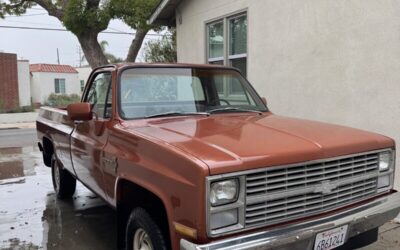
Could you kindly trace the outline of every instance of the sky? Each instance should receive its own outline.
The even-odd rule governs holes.
[[[1,26],[34,27],[45,28],[64,28],[59,20],[53,17],[49,16],[45,10],[39,7],[34,7],[21,16],[8,16],[4,19],[0,19],[0,47],[0,52],[12,53],[16,53],[18,58],[28,60],[32,63],[44,63],[57,64],[57,48],[59,51],[60,63],[75,66],[79,66],[79,43],[76,37],[70,31],[54,31],[28,30],[12,28],[5,28]],[[106,40],[109,45],[106,50],[118,57],[125,58],[134,35],[118,34],[99,34],[99,41]],[[135,31],[119,20],[112,20],[109,25],[107,31],[112,31],[134,33]],[[160,38],[160,34],[150,31],[145,41],[152,40]],[[142,61],[142,53],[140,53],[137,61]]]

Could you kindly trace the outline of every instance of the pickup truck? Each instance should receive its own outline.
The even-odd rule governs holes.
[[[55,191],[59,199],[72,198],[77,179],[116,210],[118,219],[119,247],[132,250],[169,249],[205,250],[210,249],[305,249],[323,250],[336,248],[352,249],[367,245],[377,240],[378,227],[396,217],[400,210],[400,194],[394,190],[395,142],[386,136],[341,126],[285,117],[274,114],[268,109],[265,98],[261,98],[247,80],[234,68],[212,65],[166,64],[117,64],[94,69],[87,83],[80,103],[71,104],[64,108],[42,107],[37,121],[38,143],[43,155],[44,164],[50,167]]]

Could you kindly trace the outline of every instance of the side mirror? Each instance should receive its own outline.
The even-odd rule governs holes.
[[[267,105],[267,101],[265,97],[263,97],[261,98],[264,104]]]
[[[70,120],[77,121],[87,121],[91,120],[93,116],[90,103],[75,103],[73,104],[69,104],[67,107],[67,111],[68,117]]]

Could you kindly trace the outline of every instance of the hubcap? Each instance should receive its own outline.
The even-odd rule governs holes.
[[[55,164],[54,167],[54,186],[55,190],[57,193],[58,194],[60,186],[60,174],[59,170],[60,171],[58,166],[56,162]]]
[[[136,230],[136,231],[133,238],[133,250],[153,250],[153,248],[150,237],[149,236],[144,229],[140,228]]]

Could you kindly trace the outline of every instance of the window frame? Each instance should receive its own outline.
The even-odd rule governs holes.
[[[226,40],[225,27],[225,23],[223,19],[220,19],[207,24],[206,29],[207,34],[206,37],[207,49],[206,53],[207,57],[207,62],[209,63],[218,62],[222,61],[223,64],[221,65],[225,65],[225,61],[226,55],[225,56],[226,46]],[[209,57],[210,51],[210,45],[209,40],[210,42],[210,37],[209,28],[211,25],[218,24],[218,23],[222,23],[223,33],[223,55],[220,57]]]
[[[64,78],[54,78],[54,93],[56,94],[63,95],[61,94],[66,94],[66,79]],[[62,79],[63,87],[64,88],[61,88],[61,81]],[[57,86],[59,91],[57,93]],[[62,90],[64,91],[61,91]]]
[[[109,98],[111,92],[111,96],[113,92],[113,81],[112,79],[113,75],[111,70],[102,70],[94,72],[91,76],[90,76],[88,84],[86,84],[82,97],[81,102],[87,102],[89,103],[87,99],[90,92],[90,90],[97,76],[101,74],[110,74],[111,77],[109,87],[108,87],[106,96],[105,105],[107,105]],[[110,117],[106,116],[106,108],[104,108],[104,111],[102,115],[98,114],[97,115],[99,119],[106,120],[111,120],[112,118],[112,113]],[[111,110],[113,110],[113,100],[112,102],[113,97],[112,95],[111,98]]]
[[[80,80],[80,83],[81,93],[83,93],[85,89],[85,80]]]
[[[243,9],[223,16],[209,20],[205,22],[205,63],[210,64],[222,61],[224,66],[231,66],[231,60],[243,58],[246,58],[246,74],[243,72],[241,72],[244,77],[247,77],[248,67],[248,47],[249,35],[248,9]],[[237,54],[233,55],[230,55],[230,20],[242,17],[245,16],[247,20],[246,41],[246,53]],[[220,22],[224,23],[223,24],[224,46],[223,44],[223,57],[209,58],[210,47],[209,40],[210,36],[209,31],[209,26]]]

